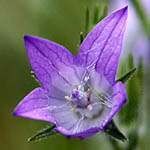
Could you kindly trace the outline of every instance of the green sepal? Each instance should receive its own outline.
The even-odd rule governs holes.
[[[122,141],[123,142],[125,142],[127,140],[126,136],[122,133],[121,132],[118,128],[114,121],[112,120],[105,126],[103,131],[107,134],[113,137],[114,138],[115,138]]]
[[[54,129],[56,126],[54,125],[50,125],[52,126],[49,126],[39,131],[38,132],[38,133],[33,136],[29,138],[28,137],[28,142],[40,140],[44,138],[48,138],[47,137],[55,135],[59,133],[59,132]]]
[[[80,32],[80,44],[83,42],[84,38],[83,32]]]
[[[31,70],[31,76],[41,87],[41,85],[36,77],[34,72]]]
[[[116,83],[118,81],[120,81],[124,84],[126,84],[129,79],[131,79],[131,78],[135,72],[136,70],[136,68],[131,69],[128,73],[127,73],[117,80],[116,79]]]

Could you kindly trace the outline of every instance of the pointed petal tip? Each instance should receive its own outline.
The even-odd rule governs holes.
[[[18,106],[16,106],[12,113],[14,116],[18,116],[19,115],[18,112]]]
[[[118,10],[122,11],[127,11],[128,9],[128,5],[127,5],[119,9],[117,10],[120,11]]]
[[[17,115],[17,114],[15,110],[11,113],[15,116]]]
[[[118,9],[113,12],[112,14],[119,13],[127,14],[128,8],[128,6],[124,6],[124,7]]]
[[[30,50],[30,46],[33,45],[34,45],[34,41],[39,40],[37,39],[41,39],[40,38],[36,36],[30,35],[25,34],[24,37],[24,42],[26,49],[26,51]]]
[[[26,47],[29,42],[30,44],[30,42],[33,38],[33,36],[31,35],[24,35],[24,43]]]
[[[25,34],[24,37],[24,41],[28,41],[32,39],[36,38],[36,36],[30,35]]]
[[[119,8],[119,9],[114,11],[114,13],[119,13],[120,12],[127,13],[128,9],[128,6],[124,6],[126,7]]]
[[[12,113],[13,116],[21,116],[15,109]]]
[[[126,5],[126,6],[121,9],[125,10],[128,10],[128,5]]]
[[[128,14],[128,6],[126,6],[123,8],[122,9],[126,14],[127,16]]]
[[[128,16],[128,6],[126,6],[122,8],[121,11],[123,11],[125,15]],[[128,17],[126,17],[126,18],[127,18]]]
[[[31,42],[33,40],[44,40],[44,39],[34,35],[30,35],[26,34],[25,33],[24,38],[25,43],[26,41],[30,41]]]
[[[26,40],[32,36],[30,35],[25,34],[24,36],[24,40]]]

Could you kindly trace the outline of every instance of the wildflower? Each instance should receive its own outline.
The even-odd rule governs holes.
[[[20,116],[40,120],[48,121],[56,125],[56,130],[67,136],[71,137],[86,138],[91,136],[100,130],[103,130],[105,126],[126,101],[126,94],[124,85],[120,82],[114,82],[121,50],[127,15],[127,6],[111,14],[96,25],[86,37],[80,46],[77,56],[73,56],[67,49],[60,45],[48,40],[33,36],[27,35],[24,36],[26,50],[32,68],[38,80],[42,86],[31,91],[18,105],[14,111],[14,114]]]

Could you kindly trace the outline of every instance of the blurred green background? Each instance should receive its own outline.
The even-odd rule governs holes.
[[[99,17],[101,17],[106,7],[109,12],[116,9],[118,9],[122,6],[116,0],[112,1],[104,0],[0,0],[0,95],[0,143],[0,150],[55,150],[59,149],[64,150],[94,150],[116,150],[125,149],[130,150],[134,149],[145,150],[149,150],[150,128],[150,106],[149,93],[150,87],[149,46],[149,42],[150,36],[148,31],[150,18],[145,12],[143,20],[137,6],[136,1],[122,4],[128,4],[130,9],[134,12],[134,16],[130,19],[133,28],[130,29],[131,24],[128,24],[124,45],[124,51],[121,58],[118,70],[118,76],[120,76],[135,66],[138,68],[136,73],[127,85],[128,95],[128,103],[124,107],[115,117],[116,121],[123,133],[128,137],[128,141],[124,143],[115,140],[100,132],[94,136],[86,140],[70,139],[60,135],[45,139],[39,142],[27,142],[27,138],[36,133],[37,130],[47,126],[48,123],[45,122],[18,117],[12,115],[13,110],[23,97],[29,93],[33,89],[38,86],[37,84],[31,76],[31,69],[25,51],[23,37],[24,34],[30,34],[42,37],[54,41],[63,45],[76,55],[79,45],[80,35],[80,31],[85,31],[85,16],[86,8],[89,8],[90,16],[90,27],[93,26],[92,21],[94,18],[94,8],[99,8]],[[136,43],[137,39],[137,36],[145,39],[141,47],[142,55],[135,47],[136,44],[140,44],[140,42]],[[133,23],[135,18],[136,21],[137,29]],[[145,11],[144,5],[140,8]],[[128,35],[129,31],[131,35]]]

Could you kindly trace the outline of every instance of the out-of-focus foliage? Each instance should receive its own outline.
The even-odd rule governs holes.
[[[133,77],[127,84],[128,102],[116,116],[114,119],[121,130],[127,136],[128,141],[124,143],[114,140],[102,132],[100,132],[94,136],[86,140],[70,139],[60,135],[49,138],[40,142],[34,142],[28,143],[26,139],[36,132],[34,131],[49,125],[45,122],[39,121],[16,117],[12,116],[12,111],[20,100],[30,91],[39,85],[31,77],[31,69],[29,65],[25,51],[23,37],[24,34],[30,34],[40,36],[59,43],[68,48],[73,54],[77,54],[77,51],[80,39],[80,32],[82,31],[84,37],[97,21],[103,18],[107,13],[107,8],[111,7],[113,1],[103,0],[62,0],[64,1],[56,0],[25,0],[27,1],[19,0],[0,0],[0,70],[0,90],[1,96],[0,105],[1,107],[0,112],[1,116],[0,125],[0,149],[5,150],[39,150],[43,149],[45,150],[50,149],[55,150],[59,149],[66,150],[85,150],[83,149],[109,150],[136,149],[149,150],[150,129],[149,131],[150,123],[150,116],[149,118],[150,110],[150,70],[149,60],[143,66],[143,63],[145,58],[139,59],[135,65],[133,58],[135,59],[131,48],[126,50],[132,53],[125,59],[120,60],[120,63],[118,71],[118,78],[131,69],[136,66],[137,70]],[[146,38],[150,35],[146,32],[147,28],[143,26],[149,23],[150,18],[147,19],[145,12],[144,15],[144,19],[146,18],[146,23],[141,19],[139,10],[144,8],[142,7],[138,8],[134,2],[130,2],[130,6],[134,6],[134,12],[138,17],[140,24],[139,28],[143,31],[142,35]],[[136,44],[136,42],[128,36],[128,40],[124,44],[124,53],[127,47],[133,48]],[[85,18],[87,23],[85,24]],[[146,47],[148,52],[148,47]]]

